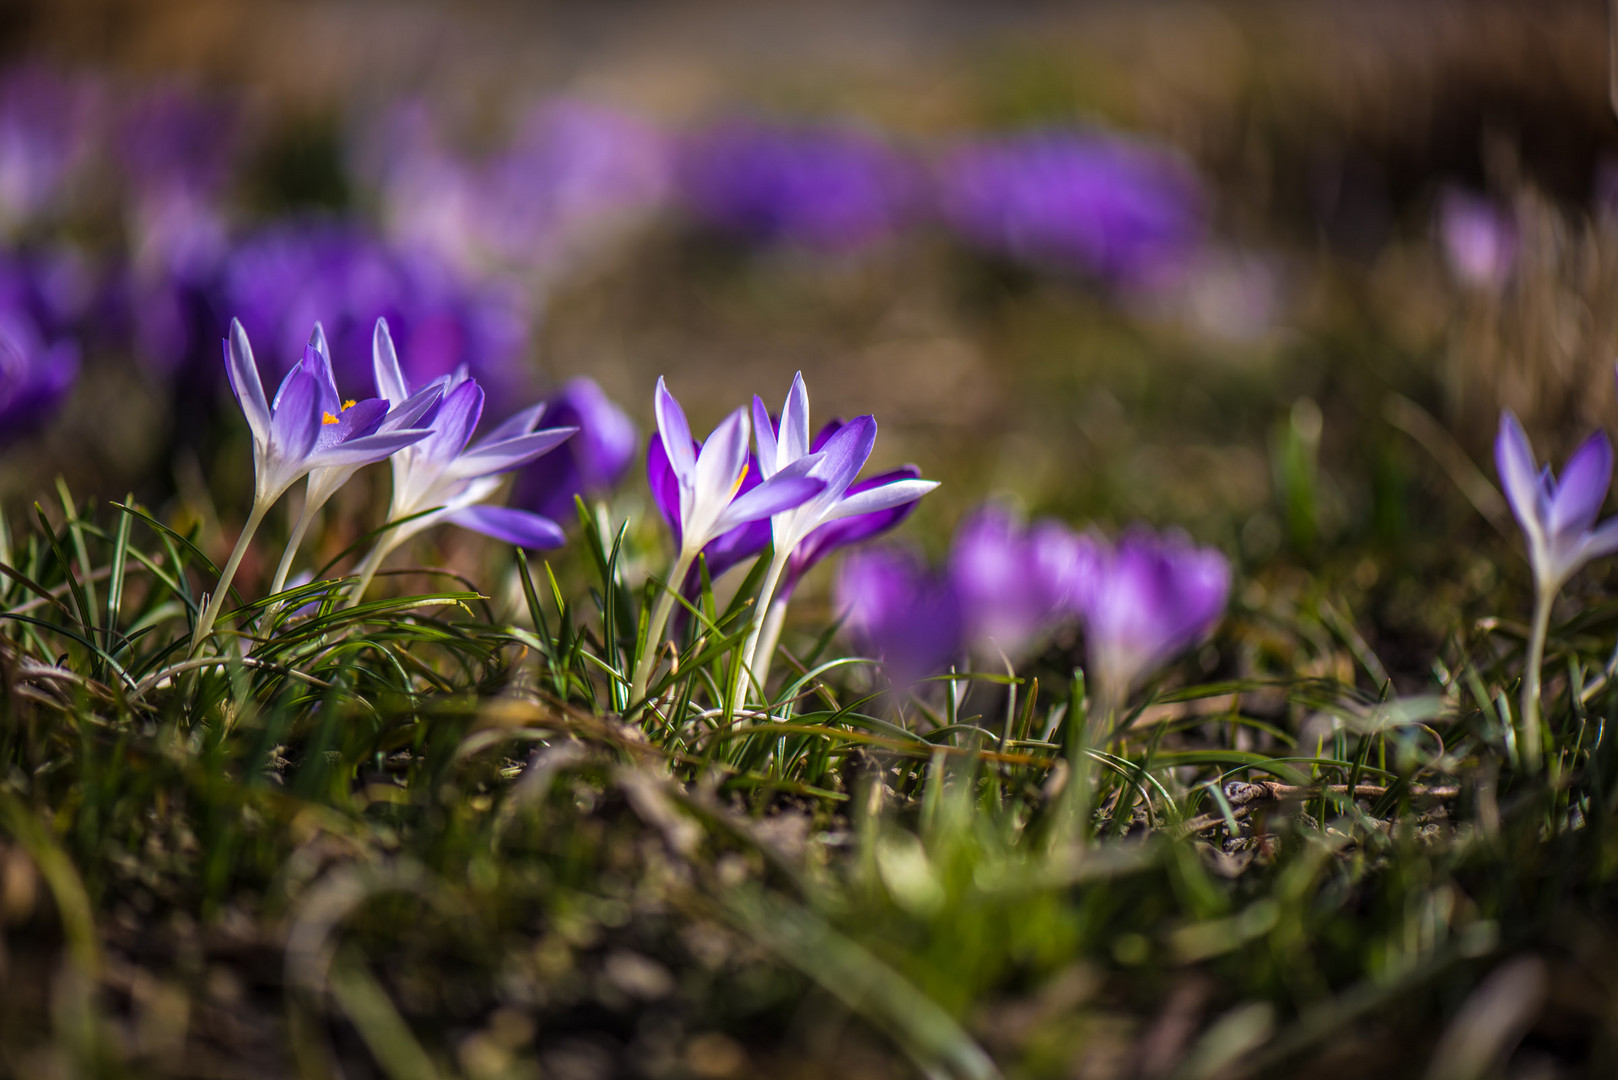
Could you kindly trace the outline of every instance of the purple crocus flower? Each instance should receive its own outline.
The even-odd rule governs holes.
[[[960,600],[967,639],[979,652],[1017,657],[1062,622],[1077,618],[1081,592],[1095,566],[1094,544],[1053,519],[1026,526],[1007,508],[989,503],[970,514],[957,529],[950,556],[949,574]]]
[[[1208,633],[1223,614],[1231,586],[1231,568],[1225,556],[1213,548],[1198,548],[1180,532],[1158,534],[1139,527],[1126,533],[1115,545],[1095,540],[1091,549],[1092,562],[1079,583],[1078,600],[1083,616],[1091,673],[1109,707],[1118,707],[1139,681],[1179,651]]]
[[[553,425],[578,427],[578,435],[554,452],[525,468],[519,473],[511,502],[560,522],[574,519],[574,496],[596,497],[610,490],[623,478],[635,455],[637,440],[634,424],[623,410],[610,400],[593,379],[575,378],[547,401],[546,417]]]
[[[1612,448],[1604,432],[1593,433],[1569,458],[1559,482],[1548,467],[1538,466],[1524,429],[1510,411],[1503,412],[1495,448],[1497,468],[1506,497],[1527,541],[1529,559],[1538,590],[1554,594],[1580,568],[1593,559],[1618,551],[1618,517],[1596,524],[1610,486],[1613,464]]]
[[[1522,736],[1518,743],[1529,771],[1537,770],[1543,752],[1539,692],[1544,650],[1554,598],[1568,579],[1589,561],[1618,551],[1618,517],[1596,524],[1611,483],[1613,455],[1609,440],[1603,432],[1594,433],[1571,455],[1559,481],[1548,466],[1539,467],[1527,436],[1510,410],[1503,411],[1495,448],[1497,469],[1508,502],[1523,531],[1535,583],[1535,603],[1521,699]]]
[[[770,542],[770,521],[765,518],[737,525],[710,541],[701,551],[711,579],[716,580],[735,566],[760,554]],[[659,434],[653,433],[646,454],[647,477],[655,505],[671,533],[677,548],[683,545],[683,529],[680,514],[680,491],[679,482]],[[750,493],[762,480],[756,457],[749,453],[736,494],[738,498]],[[682,583],[682,594],[694,597],[699,579],[699,570],[693,565]],[[692,439],[693,453],[700,455],[704,443]]]
[[[267,511],[291,485],[318,469],[357,467],[381,460],[429,435],[426,430],[414,429],[383,432],[378,429],[386,410],[369,404],[365,410],[339,408],[341,417],[326,409],[324,378],[330,372],[323,350],[305,350],[304,360],[287,373],[272,400],[266,398],[247,335],[240,322],[232,319],[229,338],[225,343],[225,364],[231,386],[249,426],[253,438],[255,482],[252,508],[214,593],[195,628],[191,650],[196,653],[213,628],[243,554]],[[325,345],[317,326],[315,342]]]
[[[387,520],[400,523],[387,531],[356,572],[360,576],[350,601],[357,604],[382,561],[409,537],[444,521],[526,548],[552,548],[566,542],[560,526],[548,518],[522,509],[484,505],[500,488],[503,476],[556,448],[576,433],[575,426],[535,430],[546,409],[542,403],[515,413],[476,442],[471,441],[486,402],[484,391],[473,378],[446,379],[443,398],[426,422],[429,436],[393,457],[393,491]],[[395,408],[413,397],[384,321],[377,324],[373,363],[379,393]]]
[[[1451,273],[1464,285],[1489,291],[1496,291],[1505,284],[1514,265],[1518,243],[1517,227],[1510,213],[1493,201],[1459,189],[1448,188],[1439,197],[1437,219],[1438,233],[1443,255]]]
[[[1163,147],[1110,135],[1052,128],[978,140],[962,146],[946,158],[938,175],[940,208],[947,222],[966,239],[991,251],[1021,260],[1065,266],[1125,285],[1154,281],[1171,274],[1197,246],[1202,232],[1202,190],[1196,175],[1183,159]]]
[[[66,340],[48,345],[34,323],[24,312],[0,308],[0,446],[8,445],[40,428],[54,415],[74,383],[78,372],[78,351],[76,345]]]
[[[659,441],[674,478],[674,491],[660,493],[656,476],[653,487],[661,508],[676,524],[678,552],[665,589],[650,617],[646,649],[637,663],[631,687],[631,701],[642,700],[659,654],[659,649],[676,594],[698,556],[709,544],[742,525],[763,520],[803,504],[826,489],[827,481],[810,476],[822,459],[809,454],[763,478],[756,486],[742,490],[750,469],[748,409],[739,407],[722,421],[702,444],[693,439],[684,411],[659,377],[654,399]]]
[[[893,682],[902,686],[942,669],[961,654],[963,626],[959,600],[949,578],[932,572],[910,552],[888,547],[873,547],[850,553],[838,569],[834,600],[843,620],[842,628],[861,650],[886,663]]]
[[[299,367],[315,379],[323,421],[316,442],[316,452],[346,444],[353,446],[366,437],[411,434],[419,440],[428,433],[420,423],[438,403],[448,380],[436,380],[395,406],[380,397],[361,400],[343,400],[336,387],[328,345],[322,326],[317,323]],[[290,570],[291,563],[314,516],[363,467],[375,461],[367,455],[352,455],[309,470],[303,505],[271,585],[271,594],[280,592]],[[385,324],[379,321],[375,332],[379,341],[388,334]]]
[[[880,138],[853,126],[833,124],[776,124],[738,119],[722,123],[694,137],[682,153],[681,178],[685,198],[696,215],[719,228],[762,239],[831,252],[854,251],[890,237],[912,214],[917,189],[909,164]]]
[[[876,515],[885,515],[910,505],[937,486],[936,482],[900,476],[853,492],[851,486],[872,452],[877,432],[876,420],[868,415],[840,425],[827,434],[819,450],[812,451],[807,390],[800,371],[795,376],[782,411],[778,433],[763,401],[755,396],[753,410],[760,471],[766,481],[801,462],[820,459],[812,474],[826,483],[823,491],[801,504],[778,511],[770,517],[774,551],[764,579],[751,630],[737,670],[738,690],[745,690],[740,681],[750,673],[762,693],[789,594],[782,594],[779,587],[798,547],[820,529]]]
[[[280,354],[299,355],[308,326],[322,320],[330,337],[339,382],[346,384],[368,381],[373,329],[378,318],[386,318],[407,360],[406,375],[418,386],[465,368],[492,395],[501,401],[526,394],[529,378],[519,362],[527,336],[524,307],[512,289],[488,284],[474,287],[429,253],[399,251],[358,229],[332,223],[306,222],[272,226],[249,238],[233,252],[224,268],[219,302],[238,312],[249,333],[276,343]]]

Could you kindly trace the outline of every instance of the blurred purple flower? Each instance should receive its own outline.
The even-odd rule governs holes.
[[[670,156],[666,140],[657,130],[630,114],[602,105],[566,99],[542,104],[527,117],[510,143],[480,162],[458,154],[443,143],[430,112],[416,103],[394,112],[370,170],[378,178],[389,234],[410,246],[425,247],[462,268],[495,268],[552,274],[563,270],[663,202],[670,184]]]
[[[946,667],[962,650],[963,621],[958,597],[949,579],[930,570],[914,554],[889,547],[873,547],[850,553],[839,566],[835,589],[835,604],[843,619],[842,628],[861,650],[886,663],[891,680],[897,685],[906,685]]]
[[[89,80],[60,73],[42,65],[24,64],[0,74],[0,234],[14,233],[55,216],[68,205],[78,174],[96,147],[97,89]]]
[[[1139,527],[1126,533],[1115,545],[1092,540],[1090,565],[1075,593],[1083,617],[1091,675],[1113,707],[1121,704],[1133,686],[1172,656],[1210,631],[1223,614],[1231,586],[1231,568],[1225,556],[1215,549],[1195,547],[1185,535],[1175,532],[1159,534]]]
[[[829,124],[775,124],[739,119],[721,123],[692,138],[681,152],[681,188],[693,212],[717,227],[761,239],[832,252],[856,250],[890,237],[913,215],[918,189],[909,162],[877,136],[852,126]]]
[[[1537,589],[1543,594],[1554,595],[1565,581],[1590,560],[1618,551],[1618,517],[1596,524],[1611,484],[1613,453],[1605,433],[1595,432],[1568,459],[1559,482],[1548,466],[1539,467],[1525,432],[1510,410],[1502,413],[1495,449],[1498,473],[1509,504],[1524,533]]]
[[[977,140],[960,147],[946,158],[938,175],[940,207],[947,222],[966,239],[989,250],[1022,260],[1068,266],[1120,284],[1136,284],[1174,275],[1201,240],[1204,197],[1199,177],[1181,157],[1166,148],[1110,135],[1063,129],[1046,129]]]
[[[52,418],[76,379],[78,368],[77,346],[67,340],[48,344],[34,322],[24,311],[0,305],[0,446],[8,445],[41,428]]]
[[[466,369],[497,401],[523,395],[530,380],[520,361],[527,339],[523,308],[513,292],[491,286],[473,287],[427,253],[397,251],[357,228],[334,223],[308,222],[271,226],[237,246],[225,265],[214,308],[234,312],[252,336],[268,342],[272,357],[301,357],[303,338],[312,322],[323,321],[333,348],[332,361],[340,383],[370,381],[373,329],[378,318],[387,318],[407,359],[406,375],[414,386]]]
[[[605,395],[597,383],[588,378],[575,378],[547,401],[546,419],[550,425],[576,427],[579,433],[560,448],[520,472],[511,502],[563,523],[574,520],[574,496],[596,497],[612,489],[620,481],[635,457],[637,441],[635,426],[626,413]]]
[[[1047,519],[1027,528],[1006,508],[989,503],[971,514],[957,529],[950,556],[949,574],[960,600],[967,640],[979,651],[998,650],[1015,659],[1061,622],[1077,617],[1079,598],[1095,564],[1094,542],[1077,535],[1059,522]]]
[[[1439,238],[1446,264],[1457,280],[1470,287],[1495,291],[1504,285],[1512,270],[1518,245],[1517,227],[1511,213],[1493,201],[1455,188],[1448,188],[1439,197],[1437,220]]]

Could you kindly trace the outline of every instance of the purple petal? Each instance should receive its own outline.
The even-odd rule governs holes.
[[[1581,563],[1611,554],[1618,550],[1618,518],[1612,518],[1600,525],[1586,537],[1580,555]]]
[[[270,447],[285,461],[292,462],[306,459],[316,444],[321,424],[321,413],[318,400],[318,389],[313,378],[301,370],[296,370],[283,386],[279,406],[271,417]]]
[[[834,497],[846,491],[869,458],[877,433],[877,426],[874,417],[868,415],[859,417],[842,427],[829,438],[820,452],[821,464],[815,468],[814,475],[826,481],[828,495]]]
[[[902,505],[911,504],[938,486],[938,482],[918,479],[900,479],[888,484],[851,494],[842,499],[834,511],[838,519],[883,512]]]
[[[784,472],[762,483],[756,488],[736,497],[719,517],[715,525],[716,531],[726,531],[739,525],[767,518],[780,511],[795,508],[817,495],[826,488],[824,481],[812,477],[788,474]],[[805,458],[799,461],[808,461],[813,459]]]
[[[358,467],[383,460],[405,447],[421,441],[432,434],[431,429],[407,429],[398,431],[373,434],[358,437],[316,450],[308,460],[313,468],[342,467]]]
[[[561,528],[549,519],[530,512],[512,508],[477,505],[452,511],[445,516],[445,520],[513,545],[530,549],[556,548],[565,545],[565,536]]]
[[[810,453],[816,453],[823,449],[829,438],[844,426],[844,421],[840,418],[832,418],[815,434],[810,446]]]
[[[1516,418],[1509,410],[1502,412],[1495,448],[1497,471],[1508,502],[1521,527],[1532,536],[1542,534],[1543,524],[1540,510],[1542,488],[1528,439]]]
[[[647,478],[656,505],[661,515],[673,534],[676,547],[680,545],[682,538],[682,521],[678,478],[669,462],[661,435],[654,435],[649,441],[646,458]]]
[[[660,375],[654,396],[654,408],[658,430],[668,462],[676,476],[690,478],[694,472],[696,459],[692,448],[695,444],[685,415],[678,402],[667,389],[663,379]]]
[[[484,399],[483,391],[476,382],[469,380],[460,384],[443,398],[432,425],[433,435],[419,444],[419,450],[428,459],[446,465],[455,460],[466,447],[481,415]]]
[[[390,410],[378,430],[395,431],[414,427],[437,406],[442,397],[445,388],[442,382],[436,381],[429,384]]]
[[[229,337],[225,345],[225,358],[228,377],[235,395],[256,441],[263,443],[269,441],[271,425],[271,414],[246,334],[239,320],[233,319],[229,331]]]
[[[445,476],[451,478],[468,479],[499,474],[519,467],[554,449],[577,433],[578,428],[555,428],[494,443],[481,443],[456,458],[445,470]]]
[[[315,379],[320,392],[320,403],[323,412],[335,414],[341,411],[341,399],[336,386],[323,327],[317,321],[301,361],[301,366]]]
[[[808,570],[836,550],[862,542],[895,527],[911,513],[916,505],[915,500],[908,500],[887,509],[829,521],[810,532],[798,545],[791,556],[783,591],[788,592]],[[919,478],[920,471],[915,465],[906,467],[860,481],[850,487],[849,493],[854,494],[900,481]]]
[[[405,401],[410,395],[385,318],[378,318],[373,335],[373,371],[379,395],[396,405]]]
[[[372,398],[355,404],[334,414],[323,408],[322,422],[317,443],[322,449],[375,433],[388,410],[387,402],[379,398]],[[325,418],[330,415],[335,415],[336,423],[326,423]]]
[[[493,443],[532,433],[547,409],[547,403],[542,402],[515,413],[481,438],[479,443]]]
[[[1553,535],[1584,533],[1594,525],[1610,486],[1613,462],[1611,445],[1603,432],[1595,432],[1583,443],[1569,460],[1551,499],[1549,527]]]
[[[754,437],[756,442],[759,466],[762,476],[767,479],[775,474],[779,465],[779,451],[773,421],[762,399],[755,395],[753,402],[753,421]]]

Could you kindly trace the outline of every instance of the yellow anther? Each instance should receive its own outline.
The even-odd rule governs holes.
[[[732,498],[737,494],[749,472],[750,463],[744,463],[743,467],[734,484],[730,494]]]
[[[342,403],[341,410],[346,411],[350,408],[354,407],[357,403],[355,399],[350,399]]]
[[[329,412],[323,412],[322,423],[324,425],[334,425],[339,423],[338,417]]]

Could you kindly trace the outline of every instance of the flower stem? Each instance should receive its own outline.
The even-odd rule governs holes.
[[[352,588],[344,605],[345,609],[354,607],[362,600],[380,566],[401,541],[395,538],[392,533],[380,538],[376,544],[356,569],[357,580]]]
[[[272,596],[284,590],[293,560],[312,521],[319,508],[311,503],[307,495],[276,571],[269,591]]]
[[[765,693],[762,681],[757,679],[754,671],[755,659],[762,632],[782,574],[787,564],[790,549],[782,549],[773,555],[754,610],[749,629],[736,670],[732,691],[732,709],[743,704],[748,693],[750,677],[756,684],[760,694]]]
[[[269,508],[271,500],[256,499],[233,550],[221,575],[215,591],[197,624],[193,635],[190,653],[194,657],[209,636],[229,594],[231,584],[246,550]]]
[[[643,699],[656,663],[664,629],[672,612],[676,597],[697,553],[682,549],[674,564],[662,594],[653,610],[648,627],[645,648],[638,660],[634,671],[629,699],[632,704]]]
[[[790,599],[790,592],[778,594],[771,602],[765,617],[762,631],[754,653],[752,669],[754,682],[761,687],[766,687]]]
[[[1552,605],[1555,595],[1555,589],[1539,588],[1536,592],[1535,604],[1520,706],[1522,727],[1520,751],[1525,769],[1531,774],[1538,772],[1542,761],[1543,739],[1540,698],[1541,676]]]

